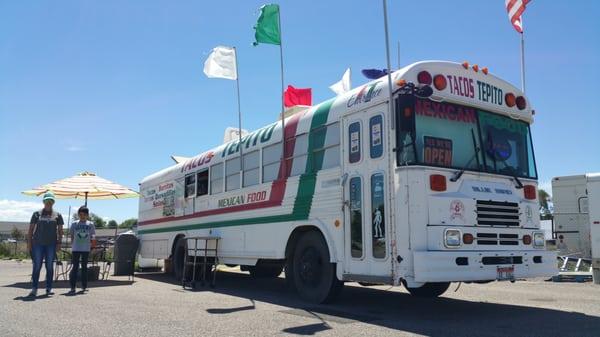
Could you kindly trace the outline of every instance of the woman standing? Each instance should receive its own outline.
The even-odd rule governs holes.
[[[37,296],[38,283],[43,260],[45,259],[46,279],[46,296],[52,295],[53,267],[56,251],[60,249],[63,232],[62,228],[64,223],[61,214],[53,210],[53,206],[55,202],[55,195],[51,192],[46,192],[43,197],[44,209],[34,212],[31,218],[27,239],[28,250],[31,254],[33,263],[32,280],[33,285],[29,297],[33,297]]]
[[[93,222],[88,221],[89,215],[89,209],[85,206],[81,206],[78,211],[78,216],[79,220],[71,225],[70,234],[72,242],[72,269],[70,273],[70,284],[71,288],[69,292],[71,295],[75,294],[76,283],[80,260],[81,260],[81,275],[82,291],[85,292],[87,288],[87,266],[90,249],[95,247],[95,228]]]

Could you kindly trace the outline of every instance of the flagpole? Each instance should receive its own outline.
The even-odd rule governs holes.
[[[280,42],[279,47],[280,45],[280,64],[281,86],[281,121],[282,143],[282,164],[283,172],[286,172],[285,149],[285,110],[284,101],[285,97],[284,84],[284,76],[283,53],[283,42],[281,26],[281,16],[280,14],[281,10],[279,5],[277,5],[279,9],[277,12],[278,14],[278,23]]]
[[[388,80],[389,105],[388,105],[391,123],[391,129],[394,129],[395,118],[393,112],[394,112],[393,107],[393,95],[391,74],[392,70],[391,69],[390,52],[389,41],[387,11],[387,0],[383,0],[384,27],[385,33],[386,57],[388,72],[387,76]]]
[[[391,67],[388,25],[387,4],[387,0],[383,0],[384,29],[385,31],[386,60],[388,69],[387,73],[388,83],[388,89],[389,101],[388,106],[390,117],[390,126],[393,131],[395,123],[393,97],[392,80],[391,75],[392,71]],[[396,257],[398,257],[396,241],[396,231],[395,226],[391,226],[390,235],[391,238],[390,243],[390,255],[392,263],[391,270],[393,285],[398,285],[399,279],[396,275],[398,266],[396,263]],[[390,222],[394,223],[396,222],[393,213],[390,217]],[[390,178],[388,181],[390,190],[392,189],[393,185]]]
[[[521,38],[520,42],[521,56],[521,82],[522,92],[525,93],[525,69],[524,48],[524,35],[523,22],[523,18],[521,15],[521,21],[520,19],[521,27]]]
[[[240,188],[243,187],[243,158],[242,129],[241,106],[240,100],[239,77],[239,71],[237,57],[237,51],[236,47],[233,47],[235,59],[236,69],[236,89],[237,95],[238,117],[238,133],[240,156]]]
[[[397,44],[397,55],[398,69],[402,68],[401,67],[400,62],[400,44],[398,39]]]

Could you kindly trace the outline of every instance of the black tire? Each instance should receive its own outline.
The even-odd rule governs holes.
[[[430,283],[426,283],[422,286],[417,288],[409,288],[404,284],[406,289],[410,292],[410,294],[417,297],[428,298],[433,298],[438,297],[444,293],[450,286],[450,282],[434,282]]]
[[[281,274],[283,270],[283,266],[271,265],[261,265],[260,263],[255,266],[248,266],[248,270],[250,274],[253,278],[277,278]]]
[[[302,299],[314,303],[325,303],[330,302],[336,298],[344,284],[336,278],[336,264],[329,262],[330,258],[328,248],[322,234],[312,231],[302,235],[297,243],[293,257],[293,267],[291,271],[293,274],[293,281],[297,292]]]
[[[172,256],[173,256],[173,273],[175,280],[180,281],[182,280],[184,263],[185,256],[186,242],[186,238],[181,238],[177,240]]]
[[[293,263],[293,254],[292,256],[286,259],[284,271],[286,284],[288,288],[296,292],[296,288],[294,280]]]

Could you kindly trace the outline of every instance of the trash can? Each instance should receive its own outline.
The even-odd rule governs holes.
[[[138,238],[134,234],[124,233],[116,237],[114,251],[114,276],[123,276],[132,275],[134,271],[134,265],[139,243]]]

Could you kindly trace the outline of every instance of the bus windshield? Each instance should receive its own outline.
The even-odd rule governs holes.
[[[404,102],[398,105],[398,138],[397,165],[423,165],[484,172],[535,179],[537,176],[529,127],[526,122],[495,114],[475,108],[453,104],[422,99],[408,99],[409,105]]]

